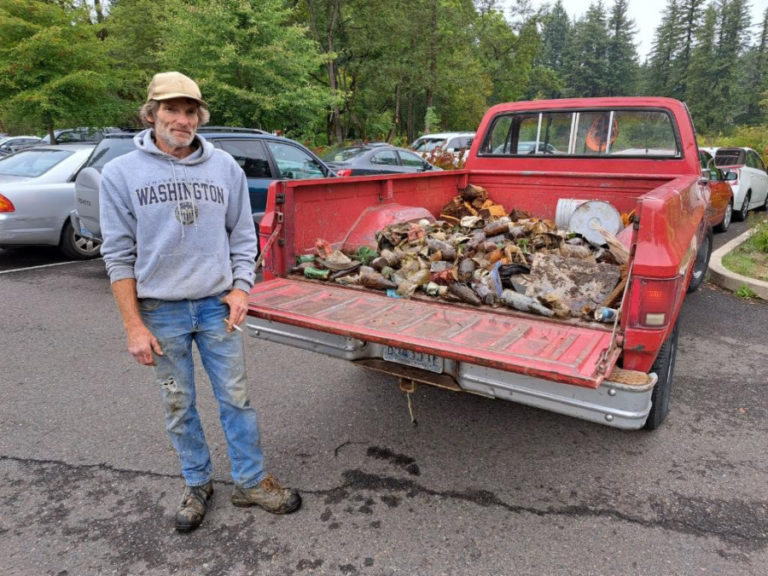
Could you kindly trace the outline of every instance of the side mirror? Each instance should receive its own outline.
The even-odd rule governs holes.
[[[704,169],[702,169],[701,172],[700,183],[705,183],[711,180],[711,174],[710,170]]]
[[[732,182],[738,180],[738,174],[735,172],[731,171],[727,171],[725,174],[725,181],[730,182]]]

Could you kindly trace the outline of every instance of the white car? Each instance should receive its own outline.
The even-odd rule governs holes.
[[[470,148],[475,136],[475,132],[446,132],[440,133],[425,134],[414,141],[410,146],[410,148],[428,160],[439,152],[448,152],[454,154],[454,164],[458,164],[461,159],[466,160]]]
[[[11,136],[9,137],[0,138],[0,157],[10,154],[17,151],[31,147],[42,142],[41,138],[34,136]]]
[[[724,172],[727,180],[731,185],[733,192],[733,213],[734,219],[741,221],[745,220],[750,209],[768,209],[768,174],[765,164],[757,152],[747,147],[718,147],[704,149],[713,154],[716,166]]]
[[[67,144],[51,146],[38,146],[24,150],[0,159],[0,247],[4,248],[20,246],[41,245],[58,246],[63,254],[70,259],[85,259],[99,256],[100,243],[85,237],[70,224],[70,212],[75,208],[74,187],[75,176],[94,148],[94,144]]]

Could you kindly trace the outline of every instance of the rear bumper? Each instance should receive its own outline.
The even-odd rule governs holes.
[[[561,383],[464,362],[445,359],[443,374],[437,374],[383,360],[385,345],[249,316],[246,321],[250,336],[352,361],[368,368],[388,373],[398,377],[454,390],[470,392],[493,398],[498,398],[621,429],[639,429],[644,425],[651,407],[651,394],[657,379],[653,373],[644,384],[630,385],[605,379],[597,389]]]
[[[70,218],[70,222],[74,230],[79,232],[81,236],[98,241],[103,241],[100,235],[91,232],[82,222],[79,215],[77,209],[73,209],[70,213],[69,218]]]

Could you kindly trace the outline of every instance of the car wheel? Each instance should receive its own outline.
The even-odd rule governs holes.
[[[715,228],[717,232],[726,232],[730,225],[733,215],[733,200],[731,199],[726,207],[723,219]]]
[[[766,192],[766,196],[762,205],[761,208],[762,211],[768,211],[768,189]]]
[[[658,379],[652,393],[651,399],[652,405],[644,427],[647,430],[655,430],[663,423],[669,411],[670,394],[674,371],[678,340],[678,325],[677,323],[662,345],[650,371],[657,373]]]
[[[734,212],[734,216],[737,221],[742,221],[746,220],[748,213],[749,209],[749,205],[751,198],[751,191],[748,191],[746,195],[742,206],[740,210]]]
[[[69,220],[67,220],[63,229],[59,246],[60,251],[68,258],[78,260],[90,259],[100,255],[100,248],[101,242],[81,235],[80,233],[75,231]]]
[[[713,240],[713,234],[711,228],[708,228],[705,236],[697,252],[696,258],[687,292],[692,293],[699,289],[705,278],[712,250]]]

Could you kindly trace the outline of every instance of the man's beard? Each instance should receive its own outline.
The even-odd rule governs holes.
[[[155,126],[156,137],[162,139],[170,148],[183,148],[191,145],[195,137],[195,131],[192,131],[189,137],[183,140],[174,136],[170,129],[165,126]]]

